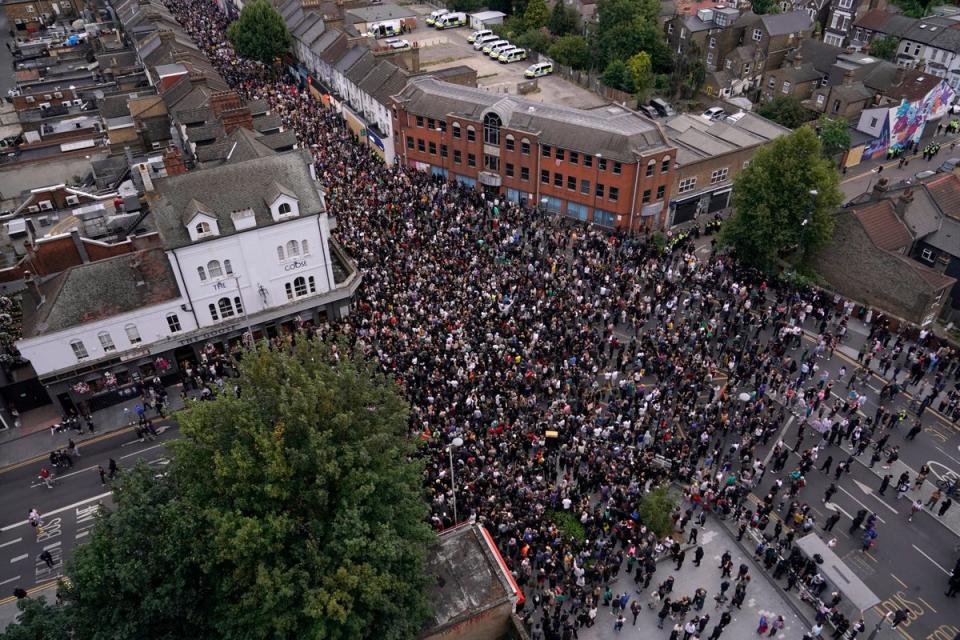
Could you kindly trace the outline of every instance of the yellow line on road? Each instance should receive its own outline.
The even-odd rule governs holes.
[[[119,430],[103,434],[90,439],[81,441],[76,444],[84,446],[101,442],[120,435],[129,433],[133,431],[133,427],[126,427]],[[27,466],[40,462],[49,460],[49,455],[41,455],[36,457],[6,466],[0,469],[0,474],[6,473]]]
[[[38,585],[27,590],[27,595],[32,595],[36,593],[50,588],[57,585],[60,579],[60,578]],[[0,606],[11,603],[17,599],[15,596],[9,596],[0,600]]]

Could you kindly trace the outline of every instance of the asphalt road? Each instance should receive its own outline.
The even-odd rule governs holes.
[[[47,488],[38,478],[40,463],[14,465],[0,471],[0,484],[3,488],[3,512],[7,520],[0,527],[0,597],[0,604],[11,598],[13,589],[19,587],[29,591],[41,589],[63,574],[64,562],[78,545],[83,544],[89,535],[98,509],[111,504],[112,487],[102,484],[96,469],[101,464],[106,470],[110,458],[115,459],[121,469],[134,466],[140,459],[159,468],[168,462],[165,442],[177,437],[178,429],[169,422],[157,427],[161,432],[156,440],[139,442],[130,430],[116,432],[83,446],[73,468],[66,470],[58,476],[54,489]],[[43,517],[42,530],[33,528],[26,518],[32,508],[38,509]],[[53,556],[53,568],[37,558],[45,549]]]

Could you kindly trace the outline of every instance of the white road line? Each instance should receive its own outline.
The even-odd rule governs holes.
[[[96,465],[88,467],[81,469],[68,473],[63,474],[59,474],[54,477],[54,480],[59,480],[92,470],[96,469]],[[37,487],[44,486],[44,482],[30,484],[32,489]]]
[[[862,502],[858,499],[852,494],[842,487],[837,487],[852,499],[870,512],[875,512],[869,506]],[[886,522],[877,514],[877,518],[881,523],[886,524]]]
[[[51,516],[66,511],[70,510],[90,502],[103,499],[112,495],[113,491],[109,491],[74,503],[45,513],[44,516]],[[0,528],[0,532],[4,532],[28,524],[28,520],[24,520]]]
[[[22,536],[21,538],[17,538],[13,540],[10,540],[1,544],[0,543],[0,548],[1,548],[12,545],[18,543],[22,541]]]
[[[27,558],[30,554],[24,554],[10,559],[10,563],[14,563]]]
[[[159,447],[165,446],[165,443],[161,443],[156,445],[139,450],[130,454],[125,455],[120,457],[120,459],[124,459]]]
[[[21,576],[17,576],[0,582],[0,586],[13,582],[20,580]]]
[[[61,541],[59,541],[43,547],[43,550],[47,551],[58,547],[61,545]]]
[[[935,447],[942,453],[955,462],[959,464],[960,464],[960,460],[947,453],[941,447],[937,446]]]
[[[918,547],[916,545],[912,545],[914,549],[922,555],[941,570],[945,574],[949,576],[952,574],[932,558]]]
[[[75,539],[80,539],[88,535],[90,532],[89,530],[85,530],[80,532],[75,535]]]

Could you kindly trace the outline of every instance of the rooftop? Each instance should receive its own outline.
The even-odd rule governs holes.
[[[753,113],[746,112],[735,122],[721,120],[709,122],[698,116],[687,114],[681,114],[668,119],[664,123],[664,130],[669,140],[677,146],[677,161],[682,166],[705,159],[764,144],[776,138],[790,133],[789,129]]]
[[[960,219],[960,177],[952,173],[946,173],[933,177],[924,183],[926,188],[941,211],[946,214],[956,219]]]
[[[388,20],[416,17],[416,13],[407,8],[404,8],[394,4],[385,3],[383,4],[351,9],[346,13],[358,21],[367,23]]]
[[[887,251],[896,252],[910,245],[913,239],[910,233],[895,213],[893,201],[887,199],[858,205],[850,211],[857,218],[872,241],[879,248]]]

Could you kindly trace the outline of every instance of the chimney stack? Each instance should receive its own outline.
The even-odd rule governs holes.
[[[898,197],[894,206],[896,212],[901,218],[905,216],[906,212],[913,200],[913,192],[912,187],[908,186]]]
[[[844,72],[842,84],[847,87],[852,86],[854,79],[854,75],[853,70],[848,70]]]
[[[802,54],[798,49],[794,57],[793,64],[793,69],[800,69],[803,63],[803,59]]]
[[[167,177],[172,176],[180,175],[187,172],[187,169],[180,151],[177,147],[171,146],[164,152],[163,159],[165,169]]]
[[[154,187],[150,173],[150,166],[146,163],[141,163],[136,167],[142,180],[145,193],[154,192]]]

